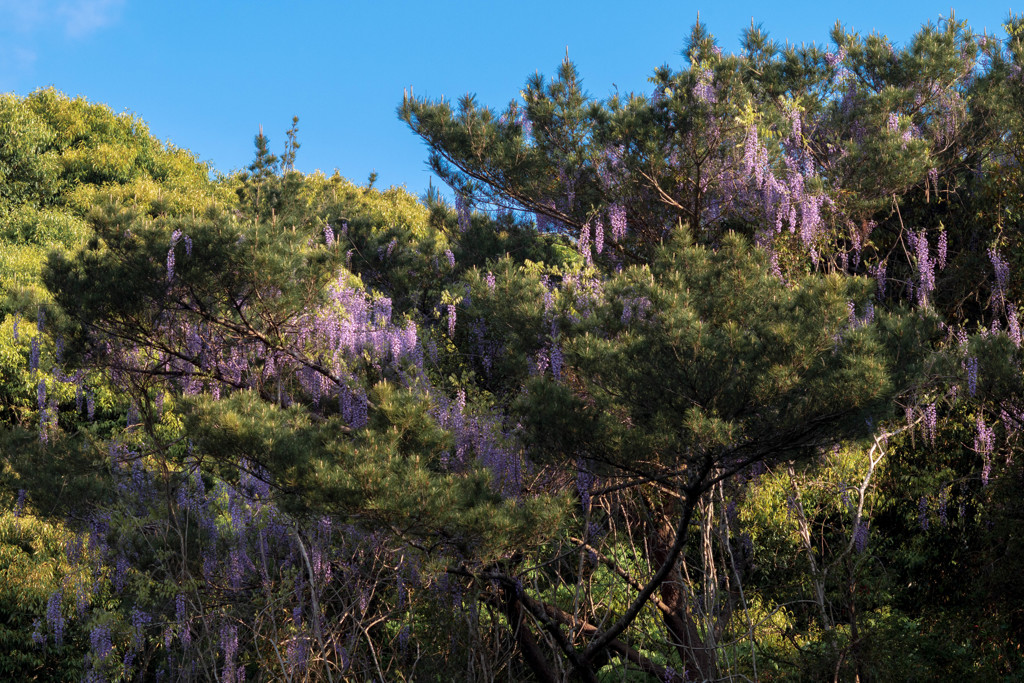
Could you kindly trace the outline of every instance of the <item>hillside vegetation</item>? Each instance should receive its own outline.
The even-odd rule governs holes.
[[[699,23],[685,46],[688,68],[654,70],[651,91],[593,100],[568,60],[550,80],[537,74],[505,109],[405,97],[397,113],[429,146],[432,169],[452,188],[456,201],[294,170],[300,130],[295,118],[278,155],[261,130],[250,167],[226,176],[152,136],[141,119],[50,90],[0,97],[0,676],[4,680],[356,681],[1017,680],[1024,675],[1024,595],[1017,575],[1024,560],[1024,380],[1018,307],[1024,290],[1024,19],[1011,17],[999,36],[981,35],[952,18],[924,26],[905,47],[835,27],[829,48],[781,46],[754,26],[744,34],[742,54],[725,54]]]

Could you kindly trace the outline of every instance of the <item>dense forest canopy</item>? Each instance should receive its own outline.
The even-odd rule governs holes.
[[[593,99],[568,59],[549,80],[538,73],[505,109],[405,96],[397,113],[429,146],[431,168],[454,190],[455,202],[293,169],[301,130],[293,118],[279,156],[261,129],[251,166],[231,175],[213,174],[190,153],[156,141],[141,120],[50,90],[0,99],[0,676],[13,680],[494,680],[579,681],[1016,679],[1023,673],[1024,595],[1021,591],[1024,390],[1019,312],[1024,261],[1024,18],[1010,17],[1001,36],[978,34],[953,17],[924,27],[906,46],[835,27],[829,47],[781,45],[752,25],[738,54],[725,54],[699,23],[686,44],[687,69],[656,68],[650,92]]]

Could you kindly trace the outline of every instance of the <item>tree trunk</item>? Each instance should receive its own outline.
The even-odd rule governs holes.
[[[715,668],[714,651],[707,646],[693,617],[690,601],[683,588],[684,583],[678,568],[673,567],[668,579],[659,587],[661,600],[672,612],[662,612],[663,621],[672,639],[673,644],[681,661],[688,671],[693,671],[704,679],[714,678]],[[670,522],[671,515],[678,514],[678,505],[675,501],[665,504],[655,505],[652,511],[651,531],[649,538],[651,553],[652,568],[656,571],[662,568],[676,539],[676,530]]]
[[[538,681],[542,683],[559,683],[549,664],[546,660],[536,639],[530,630],[522,604],[512,588],[505,588],[505,611],[509,622],[509,626],[526,663]]]

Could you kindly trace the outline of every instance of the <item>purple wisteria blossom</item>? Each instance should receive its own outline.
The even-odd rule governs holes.
[[[857,552],[861,554],[866,550],[869,537],[869,523],[863,520],[857,521],[857,524],[854,533],[854,546]]]
[[[1020,348],[1022,343],[1021,327],[1016,308],[1013,304],[1007,304],[1008,335],[1015,346]]]
[[[553,343],[550,349],[549,357],[552,374],[556,380],[561,379],[563,362],[563,354],[560,348],[557,344]]]
[[[175,270],[175,252],[173,246],[168,250],[166,262],[167,276],[168,283],[174,280]]]
[[[756,126],[752,126],[747,130],[741,167],[751,183],[756,205],[765,213],[776,234],[788,228],[791,233],[799,232],[801,240],[805,246],[811,247],[824,225],[822,211],[830,201],[826,194],[812,194],[806,190],[806,182],[813,177],[812,165],[808,161],[802,137],[802,120],[799,111],[794,111],[790,113],[791,133],[787,143],[789,152],[783,158],[784,171],[777,177],[769,162],[768,152],[760,140]]]
[[[65,618],[61,610],[61,603],[63,598],[63,594],[60,590],[50,596],[47,603],[46,620],[50,630],[53,632],[55,640],[58,645],[62,645],[65,623]]]
[[[175,599],[175,620],[180,630],[180,637],[182,644],[188,647],[191,643],[191,627],[188,618],[186,602],[184,594],[179,593]]]
[[[995,247],[988,248],[988,254],[993,266],[995,274],[995,282],[992,293],[992,297],[997,310],[1002,310],[1006,303],[1006,298],[1008,290],[1009,266]]]
[[[577,242],[577,250],[583,255],[585,264],[589,265],[592,262],[590,236],[591,238],[591,226],[590,222],[586,222],[581,228]]]
[[[717,103],[717,93],[713,83],[713,73],[708,69],[703,69],[698,71],[698,77],[697,82],[693,89],[694,97],[698,100],[710,104]]]
[[[45,645],[46,641],[46,637],[42,632],[42,624],[40,619],[35,619],[33,622],[33,630],[31,637],[34,645],[41,647]]]
[[[871,301],[865,304],[863,316],[858,316],[856,310],[856,304],[851,301],[847,303],[848,311],[848,318],[850,327],[855,329],[862,326],[869,325],[874,321],[875,311],[874,305]]]
[[[90,637],[91,655],[97,660],[103,660],[113,652],[113,646],[110,629],[104,625],[98,625],[90,631]]]
[[[967,358],[965,362],[965,368],[967,373],[968,389],[970,395],[975,396],[977,388],[978,374],[978,358],[973,356]]]
[[[176,260],[175,253],[175,246],[180,240],[184,243],[187,255],[191,255],[192,245],[192,241],[190,237],[182,232],[180,229],[176,229],[171,236],[171,241],[167,256],[167,279],[169,283],[174,280]]]
[[[529,138],[532,134],[533,127],[532,122],[528,117],[526,109],[524,108],[519,111],[519,115],[517,121],[525,138]]]
[[[845,46],[841,46],[836,52],[826,52],[826,62],[830,68],[835,68],[845,60],[847,53]]]
[[[929,244],[925,230],[921,230],[916,233],[908,232],[908,240],[916,257],[917,275],[916,292],[919,305],[923,306],[927,304],[929,295],[935,288],[934,268],[930,256]]]
[[[41,351],[41,347],[40,336],[33,337],[31,341],[29,363],[29,368],[30,372],[35,373],[39,367]]]
[[[770,268],[773,275],[781,282],[785,284],[786,280],[780,266],[778,254],[773,248],[770,253]]]
[[[934,447],[937,433],[937,411],[936,406],[933,402],[925,408],[925,420],[924,424],[926,437]]]
[[[622,324],[626,325],[630,324],[633,320],[645,321],[652,304],[650,300],[644,296],[628,298],[623,300],[623,310],[620,320]]]
[[[454,400],[441,396],[437,396],[438,406],[433,412],[440,426],[451,431],[455,441],[455,451],[442,459],[443,465],[450,471],[462,471],[469,466],[474,455],[475,462],[487,469],[491,474],[491,485],[493,490],[505,497],[518,496],[529,465],[512,436],[502,427],[499,416],[486,413],[466,414],[465,391],[460,389]]]
[[[991,475],[992,457],[995,441],[995,434],[994,429],[986,424],[983,417],[979,414],[976,419],[976,432],[974,444],[974,450],[983,457],[983,466],[981,476],[982,484],[987,486]]]
[[[455,202],[459,231],[464,233],[470,228],[471,222],[470,206],[467,198],[460,193],[456,195]]]
[[[577,479],[576,483],[577,491],[580,497],[582,510],[585,514],[589,512],[591,501],[591,490],[596,479],[588,464],[581,460],[577,460],[576,466],[577,474]]]
[[[39,412],[39,436],[42,443],[48,443],[49,432],[48,428],[50,424],[56,424],[56,416],[55,412],[56,406],[55,402],[51,401],[49,410],[46,403],[47,393],[47,388],[45,379],[40,379],[37,388],[37,401]]]
[[[617,243],[622,242],[626,235],[627,231],[626,209],[621,205],[616,203],[609,206],[608,211],[609,221],[611,228],[613,242]]]
[[[873,268],[876,281],[879,300],[884,300],[886,292],[886,262],[883,261],[879,263]]]
[[[220,634],[220,647],[223,658],[223,664],[221,674],[221,681],[233,682],[241,679],[239,674],[244,674],[244,670],[240,671],[237,666],[236,658],[238,651],[238,631],[237,626],[226,624],[221,627]]]
[[[900,123],[900,117],[898,113],[892,112],[888,116],[887,123],[887,127],[888,131],[894,133],[899,131]]]
[[[120,593],[124,590],[129,566],[128,559],[122,555],[118,555],[114,568],[112,581],[116,592]]]

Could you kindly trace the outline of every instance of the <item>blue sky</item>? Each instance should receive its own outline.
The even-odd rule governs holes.
[[[298,170],[335,170],[361,183],[373,169],[379,173],[379,185],[404,185],[417,194],[428,186],[427,150],[394,114],[404,88],[413,86],[415,94],[453,99],[472,91],[482,104],[500,107],[515,98],[532,72],[552,75],[568,49],[591,95],[602,98],[615,91],[648,91],[648,77],[658,65],[685,66],[680,50],[698,13],[725,51],[737,50],[739,34],[754,19],[778,41],[826,43],[835,20],[860,33],[881,32],[902,44],[925,22],[949,15],[950,1],[864,2],[634,2],[569,2],[522,0],[515,2],[374,2],[181,0],[173,3],[150,0],[0,0],[0,90],[22,95],[47,86],[141,116],[158,138],[189,149],[224,173],[246,166],[252,159],[252,137],[262,123],[275,152],[281,150],[292,115],[300,116]],[[954,8],[977,32],[986,29],[1002,36],[1001,23],[1020,0],[976,0]]]

